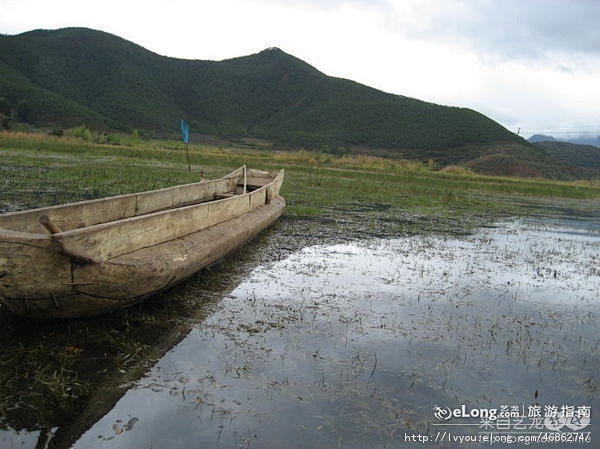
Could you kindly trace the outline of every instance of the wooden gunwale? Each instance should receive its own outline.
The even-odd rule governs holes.
[[[0,214],[0,228],[15,231],[48,234],[49,232],[40,224],[39,220],[42,215],[48,216],[60,229],[64,231],[132,217],[167,209],[203,202],[212,201],[215,195],[235,190],[243,175],[243,167],[219,179],[168,187],[144,192],[140,192],[40,208],[4,214]]]
[[[283,172],[280,172],[271,182],[251,192],[222,199],[169,209],[65,231],[56,233],[51,236],[52,240],[58,242],[61,247],[61,252],[82,261],[100,263],[123,254],[171,240],[198,231],[244,214],[270,201],[273,194],[278,192]]]

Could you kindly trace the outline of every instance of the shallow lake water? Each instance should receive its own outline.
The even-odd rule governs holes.
[[[482,229],[472,236],[458,238],[423,236],[307,247],[280,261],[257,267],[241,284],[219,302],[211,316],[195,324],[187,336],[163,356],[142,378],[132,384],[108,412],[83,433],[74,448],[337,448],[479,448],[485,444],[450,440],[459,436],[511,435],[515,437],[552,432],[549,422],[526,416],[537,406],[545,413],[545,406],[572,406],[577,410],[598,409],[600,358],[600,220],[520,220]],[[582,435],[593,442],[514,444],[509,447],[596,447],[600,434],[585,418],[577,428],[560,424],[554,431]],[[478,417],[436,417],[435,411],[462,408],[520,411],[509,418],[485,423]],[[2,433],[2,447],[34,447],[35,434]]]

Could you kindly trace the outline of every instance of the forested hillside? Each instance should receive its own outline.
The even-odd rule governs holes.
[[[231,137],[260,137],[287,145],[327,149],[354,146],[388,149],[436,149],[468,144],[504,142],[523,142],[520,138],[485,116],[470,109],[441,106],[411,98],[389,94],[351,81],[327,76],[308,64],[274,47],[252,55],[218,62],[175,59],[158,55],[123,39],[103,32],[79,28],[51,31],[37,30],[14,36],[0,36],[0,97],[4,97],[14,115],[22,121],[43,126],[72,126],[82,124],[97,128],[126,130],[136,128],[152,132],[168,132],[176,129],[179,118],[187,119],[194,132]]]
[[[549,155],[556,159],[578,167],[600,170],[600,148],[590,145],[583,145],[571,143],[554,141],[543,142],[535,143],[536,146],[544,150]]]

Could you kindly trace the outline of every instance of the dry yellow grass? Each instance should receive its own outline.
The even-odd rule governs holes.
[[[421,170],[425,168],[422,163],[414,161],[390,159],[374,156],[366,155],[361,155],[343,156],[334,160],[334,165],[342,167],[357,167],[378,170]]]
[[[272,156],[275,161],[280,161],[300,163],[304,163],[310,165],[318,165],[327,164],[331,162],[333,156],[322,153],[304,150],[300,150],[296,151],[287,151],[276,153]]]
[[[469,168],[463,166],[453,165],[449,165],[439,170],[440,173],[445,173],[461,175],[474,175],[475,173]]]
[[[349,155],[339,156],[304,150],[286,151],[273,154],[274,161],[301,163],[313,166],[319,165],[340,168],[351,168],[373,170],[405,170],[414,171],[427,169],[421,162],[402,160],[398,160],[361,154],[357,155]]]
[[[579,180],[571,182],[570,184],[587,187],[600,188],[600,178],[595,178],[597,179],[585,180]]]
[[[71,144],[80,144],[84,141],[80,138],[69,136],[52,136],[47,134],[41,133],[36,133],[16,131],[0,131],[0,137],[10,138],[15,139],[19,139],[30,142],[49,142]]]

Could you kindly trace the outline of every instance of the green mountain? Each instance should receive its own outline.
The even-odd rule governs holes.
[[[530,138],[526,140],[531,143],[543,142],[552,141],[556,141],[556,139],[552,136],[540,134],[535,134],[530,137]]]
[[[185,118],[194,133],[231,139],[260,138],[277,146],[375,154],[391,157],[427,160],[432,159],[442,165],[458,163],[468,164],[482,173],[573,178],[581,175],[579,169],[563,164],[482,114],[470,109],[438,105],[403,96],[393,95],[344,79],[329,77],[303,61],[276,48],[270,48],[256,54],[222,61],[183,60],[161,56],[114,35],[83,28],[67,28],[58,30],[37,30],[13,36],[0,35],[0,116],[11,116],[20,121],[43,127],[70,127],[84,124],[93,129],[128,131],[136,127],[150,135],[176,135],[180,118]]]
[[[546,153],[554,158],[574,166],[579,167],[600,170],[600,148],[592,145],[583,145],[565,142],[554,141],[536,142],[535,146],[543,149]]]
[[[0,97],[5,97],[21,119],[34,124],[72,126],[84,123],[95,128],[118,129],[138,128],[158,132],[167,132],[176,129],[179,118],[187,119],[194,132],[231,137],[259,137],[307,147],[350,145],[392,149],[396,148],[429,149],[495,142],[523,142],[520,138],[485,116],[471,109],[441,106],[411,98],[389,94],[351,81],[327,76],[308,64],[276,48],[270,48],[256,54],[217,62],[175,59],[158,55],[123,39],[103,32],[80,28],[70,28],[52,31],[38,30],[14,36],[0,36]]]

